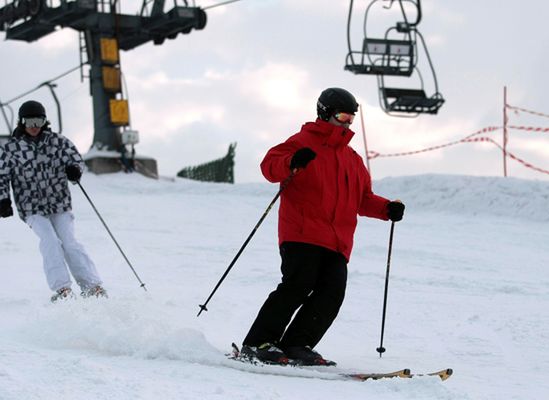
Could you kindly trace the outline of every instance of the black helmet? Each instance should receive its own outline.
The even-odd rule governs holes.
[[[33,100],[31,100],[23,103],[20,107],[18,112],[19,120],[26,117],[46,117],[46,113],[45,109],[41,103]]]
[[[317,104],[317,113],[319,118],[327,122],[334,113],[339,112],[355,113],[358,109],[358,105],[354,96],[346,90],[341,88],[327,88],[320,95]]]

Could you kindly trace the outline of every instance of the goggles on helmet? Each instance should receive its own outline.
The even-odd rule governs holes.
[[[26,117],[22,119],[22,121],[26,128],[41,128],[45,125],[46,121],[46,117],[30,117],[28,118]]]
[[[336,120],[340,123],[347,123],[351,124],[353,122],[355,115],[351,113],[342,112],[338,112],[333,115]]]

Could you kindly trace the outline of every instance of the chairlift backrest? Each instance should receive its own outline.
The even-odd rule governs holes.
[[[363,52],[369,55],[399,56],[404,57],[409,57],[413,56],[414,51],[414,43],[411,41],[402,40],[382,39],[371,39],[365,38],[363,45]]]

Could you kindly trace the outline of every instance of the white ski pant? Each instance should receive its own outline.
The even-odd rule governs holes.
[[[48,285],[52,291],[56,291],[62,288],[71,286],[70,272],[82,290],[101,284],[101,280],[93,262],[88,255],[83,247],[76,239],[74,235],[74,216],[70,211],[46,216],[34,215],[27,217],[26,222],[40,239],[39,247],[43,258],[43,265]]]

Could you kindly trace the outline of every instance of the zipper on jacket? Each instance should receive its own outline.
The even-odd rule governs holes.
[[[336,239],[337,247],[338,252],[341,250],[340,241],[337,230],[335,229],[334,222],[336,218],[337,208],[338,210],[339,197],[340,197],[339,193],[340,189],[339,190],[338,182],[340,170],[340,163],[339,158],[337,152],[337,148],[333,148],[335,163],[336,163],[335,186],[334,186],[336,191],[335,196],[335,202],[334,207],[332,212],[332,216],[330,225]]]

